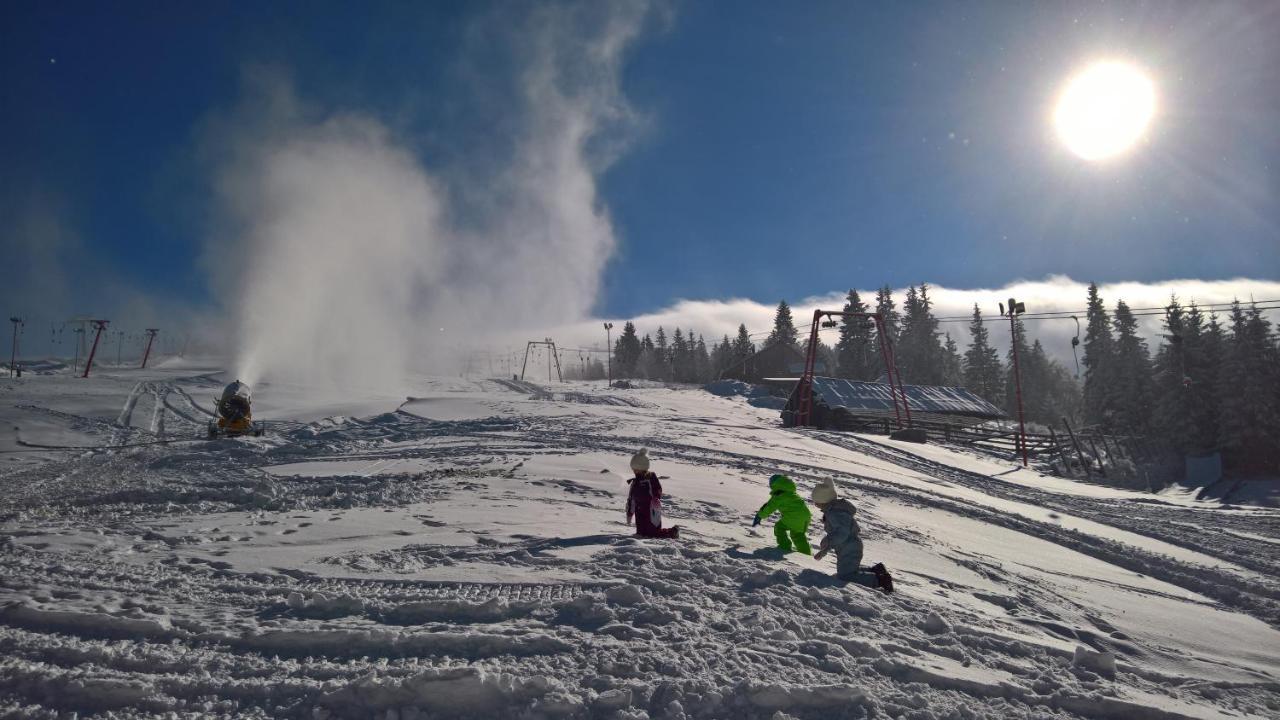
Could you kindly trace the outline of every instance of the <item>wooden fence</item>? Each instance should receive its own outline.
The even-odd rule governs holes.
[[[1097,478],[1124,485],[1151,488],[1164,485],[1163,478],[1180,471],[1180,457],[1166,441],[1141,436],[1105,434],[1092,429],[1074,430],[1064,417],[1062,432],[1049,428],[1047,433],[1027,432],[1026,437],[1027,456],[1056,474],[1070,477]],[[934,418],[922,419],[913,418],[912,426],[925,430],[931,441],[962,445],[1004,458],[1021,460],[1022,449],[1018,427],[991,423],[966,425]],[[833,414],[828,425],[831,429],[888,434],[896,428],[893,417],[838,412]]]

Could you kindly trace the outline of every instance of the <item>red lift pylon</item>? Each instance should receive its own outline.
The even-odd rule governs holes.
[[[806,355],[805,368],[797,388],[799,394],[795,419],[795,426],[812,426],[812,388],[820,323],[823,317],[842,317],[869,318],[873,320],[876,326],[879,343],[894,404],[897,427],[902,429],[904,412],[907,426],[911,426],[911,417],[909,405],[896,366],[896,361],[891,344],[886,333],[882,315],[878,313],[859,313],[840,311],[815,310]],[[836,324],[835,320],[830,320],[827,326],[833,328]]]
[[[105,320],[92,320],[91,322],[96,328],[95,338],[86,363],[82,378],[88,378],[101,336],[109,321]]]
[[[146,368],[153,342],[159,330],[154,328],[149,328],[145,330],[148,337],[147,344],[141,364],[141,370]]]

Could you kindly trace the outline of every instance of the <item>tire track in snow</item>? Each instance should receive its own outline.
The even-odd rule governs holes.
[[[134,411],[139,397],[146,389],[149,383],[138,381],[125,399],[121,412],[115,424],[121,427],[131,427],[132,415]]]
[[[1169,509],[1158,503],[1143,503],[1061,495],[950,466],[865,438],[835,433],[811,433],[817,438],[834,445],[859,452],[929,476],[941,478],[961,486],[972,487],[998,498],[1040,506],[1076,516],[1240,565],[1270,578],[1280,577],[1280,560],[1272,550],[1275,541],[1268,542],[1264,537],[1238,537],[1227,528],[1233,525],[1242,525],[1256,533],[1279,528],[1276,516],[1253,517],[1229,511],[1209,509],[1190,509],[1198,514],[1197,525],[1191,526],[1184,520],[1187,508]],[[1203,534],[1205,529],[1231,535],[1225,542],[1216,542],[1214,538]],[[1223,526],[1205,528],[1206,522]]]

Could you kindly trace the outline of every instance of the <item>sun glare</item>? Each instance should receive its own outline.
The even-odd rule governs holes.
[[[1091,161],[1107,159],[1126,151],[1142,138],[1155,112],[1156,106],[1155,86],[1149,77],[1137,68],[1127,63],[1110,61],[1091,65],[1070,80],[1060,95],[1054,114],[1054,126],[1065,145],[1079,157]]]

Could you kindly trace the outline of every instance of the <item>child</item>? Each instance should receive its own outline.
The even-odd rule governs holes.
[[[678,526],[667,529],[662,529],[661,504],[662,489],[656,474],[649,471],[650,462],[645,448],[631,458],[630,466],[634,473],[634,477],[627,480],[630,486],[626,509],[628,525],[634,516],[636,523],[636,534],[643,537],[678,538],[679,530]]]
[[[878,563],[867,571],[859,567],[864,553],[858,524],[854,516],[856,509],[849,501],[838,498],[834,482],[828,478],[820,482],[813,491],[812,500],[823,512],[823,525],[826,533],[814,558],[820,559],[833,549],[837,556],[837,578],[847,582],[855,582],[871,587],[880,587],[887,593],[893,593],[892,578],[882,563]]]
[[[770,500],[763,505],[755,516],[752,525],[756,526],[775,512],[780,512],[780,518],[775,525],[774,531],[778,546],[783,552],[792,552],[794,542],[794,549],[808,556],[812,552],[807,538],[807,531],[811,518],[811,514],[802,498],[798,495],[794,482],[784,475],[776,474],[769,479]]]

